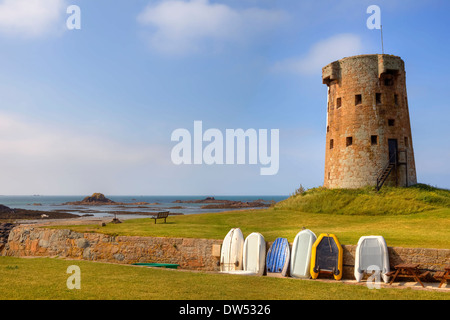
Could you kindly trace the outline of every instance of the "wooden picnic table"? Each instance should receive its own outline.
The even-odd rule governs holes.
[[[450,279],[450,265],[447,265],[443,267],[445,271],[440,271],[436,273],[434,277],[437,279],[440,279],[440,283],[439,287],[440,289],[442,285],[447,282],[448,279]]]
[[[418,268],[419,264],[411,263],[407,263],[403,264],[396,265],[393,267],[397,270],[388,273],[389,276],[393,275],[393,276],[389,284],[391,285],[395,280],[396,278],[400,277],[404,277],[413,278],[424,287],[424,286],[420,279],[425,277],[431,272],[427,271],[422,273],[421,274],[419,269]]]

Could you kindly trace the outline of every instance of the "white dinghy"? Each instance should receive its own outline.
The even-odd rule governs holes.
[[[295,238],[292,246],[291,255],[290,274],[292,277],[299,278],[307,279],[311,278],[310,269],[312,247],[317,238],[315,234],[311,230],[307,229],[304,229],[298,233]]]
[[[365,273],[372,273],[372,271],[379,271],[382,278],[385,283],[389,283],[389,278],[386,274],[390,271],[388,250],[385,239],[381,236],[364,236],[359,239],[356,250],[354,274],[357,281],[360,282],[364,276]]]
[[[243,270],[239,270],[229,271],[228,273],[243,275],[254,275],[263,276],[265,268],[266,248],[266,243],[264,237],[260,233],[254,232],[249,235],[245,240],[243,247]]]
[[[220,265],[220,272],[226,272],[238,270],[243,270],[243,250],[244,238],[242,232],[239,228],[232,228],[227,234],[224,239],[221,250]]]

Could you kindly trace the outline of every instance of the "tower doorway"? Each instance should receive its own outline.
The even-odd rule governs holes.
[[[389,163],[396,164],[397,162],[397,158],[398,144],[397,139],[388,139],[389,157]]]

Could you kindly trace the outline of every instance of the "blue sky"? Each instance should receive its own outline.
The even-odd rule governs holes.
[[[447,120],[450,116],[448,97],[449,50],[447,13],[450,9],[449,1],[349,1],[245,0],[214,1],[210,0],[135,1],[77,0],[0,0],[0,194],[88,194],[99,191],[106,194],[205,195],[287,195],[300,185],[314,187],[323,184],[326,114],[326,87],[321,80],[321,68],[330,62],[354,54],[381,53],[380,32],[366,28],[367,6],[375,4],[381,8],[385,53],[402,56],[406,64],[408,96],[418,181],[441,187],[450,188],[450,146]],[[280,169],[275,176],[260,176],[260,165],[173,165],[169,154],[176,143],[169,139],[176,128],[192,130],[194,120],[202,120],[204,129],[280,129]],[[81,30],[66,29],[67,7],[74,4],[81,8]]]

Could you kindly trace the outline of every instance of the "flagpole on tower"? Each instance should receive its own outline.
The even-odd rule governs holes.
[[[383,34],[382,25],[380,25],[381,33],[381,42],[382,50],[382,54],[384,54],[384,49],[383,38]]]

